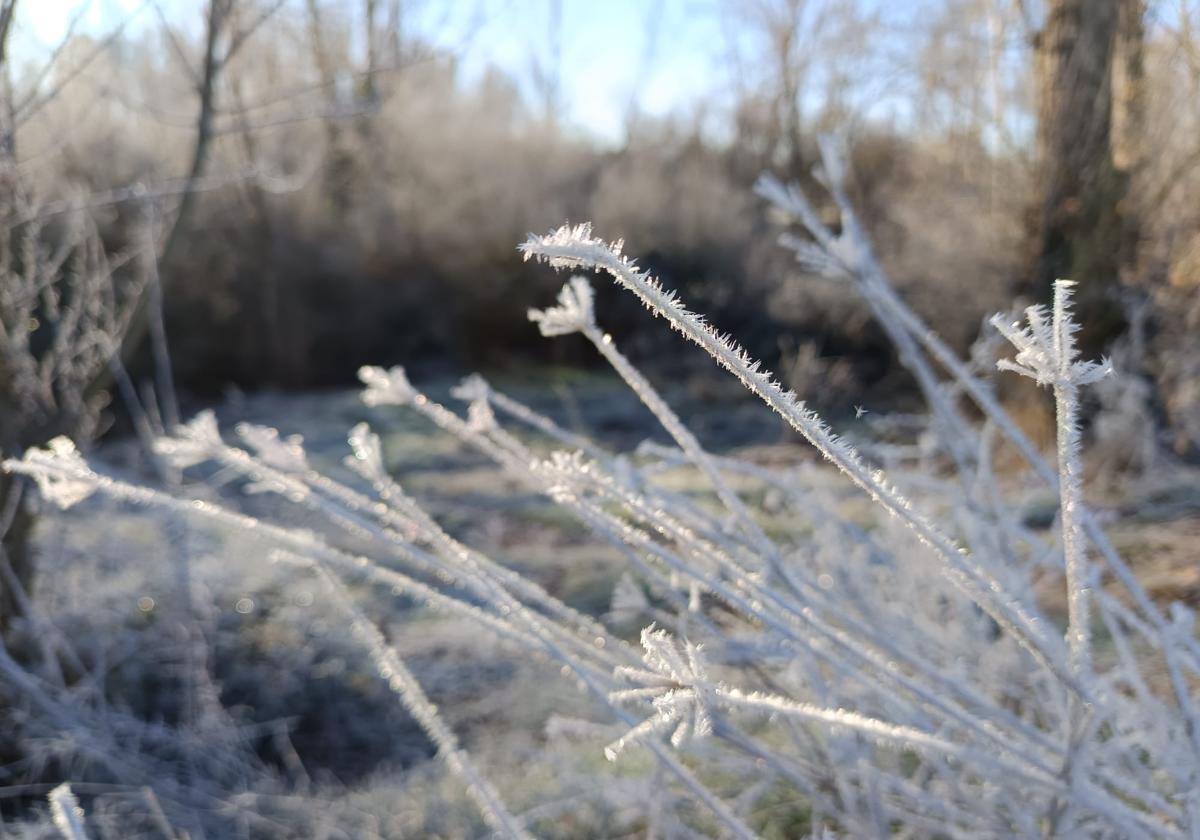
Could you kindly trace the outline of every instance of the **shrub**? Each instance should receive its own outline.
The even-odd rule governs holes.
[[[860,452],[754,361],[587,225],[566,226],[523,243],[524,256],[558,268],[602,271],[741,381],[886,514],[863,524],[842,511],[842,500],[817,470],[770,468],[708,452],[595,321],[589,280],[572,276],[551,308],[529,312],[545,336],[582,333],[653,413],[675,443],[617,455],[472,377],[454,392],[469,405],[464,417],[417,389],[400,369],[362,368],[366,404],[407,406],[548,497],[628,562],[608,615],[581,614],[532,581],[452,536],[388,473],[380,439],[364,424],[351,430],[346,465],[358,478],[339,480],[311,467],[301,441],[260,426],[240,426],[237,446],[223,439],[211,414],[203,414],[158,444],[158,454],[179,469],[212,462],[223,480],[240,475],[248,491],[278,495],[328,527],[329,537],[256,519],[214,503],[131,484],[88,465],[65,440],[4,466],[35,478],[47,498],[68,506],[96,492],[267,540],[274,558],[314,574],[347,617],[383,679],[425,731],[494,831],[513,837],[552,831],[553,817],[517,812],[458,740],[408,664],[363,606],[361,587],[383,587],[470,623],[508,646],[554,662],[606,713],[606,719],[555,725],[600,735],[595,750],[656,782],[642,819],[672,836],[701,831],[750,838],[785,789],[801,803],[784,819],[816,834],[828,827],[849,835],[1177,837],[1200,831],[1200,726],[1192,691],[1200,659],[1190,611],[1177,603],[1164,615],[1114,550],[1082,498],[1078,390],[1104,376],[1108,367],[1075,357],[1069,283],[1058,283],[1053,309],[1028,308],[1024,325],[997,317],[993,323],[1016,353],[998,364],[1052,389],[1057,413],[1057,470],[1048,463],[1002,410],[978,365],[960,360],[894,293],[845,195],[839,158],[827,146],[821,177],[841,215],[839,234],[821,221],[802,192],[765,180],[760,190],[807,231],[783,240],[808,267],[855,285],[920,387],[930,411],[921,447]],[[1003,445],[1027,459],[1033,479],[1059,494],[1058,527],[1048,534],[1033,531],[990,465]],[[1065,628],[1035,595],[1034,580],[1047,574],[1065,576]],[[687,495],[660,479],[681,465],[703,479],[707,492]],[[548,452],[514,431],[515,423],[559,444]],[[646,625],[632,644],[617,631],[633,618]],[[592,793],[624,790],[612,776]],[[984,417],[981,425],[969,421],[967,402]]]

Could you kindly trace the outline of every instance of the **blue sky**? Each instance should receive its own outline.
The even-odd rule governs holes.
[[[406,0],[407,27],[461,55],[463,72],[469,78],[482,74],[489,65],[498,67],[517,80],[529,98],[536,96],[535,66],[559,79],[560,118],[602,139],[617,140],[623,135],[626,114],[634,102],[641,113],[654,116],[687,111],[728,84],[719,56],[727,47],[721,23],[720,0],[557,0],[424,0],[423,4]],[[142,0],[29,0],[19,5],[24,41],[17,45],[19,54],[31,59],[57,42],[77,11],[84,10],[79,30],[100,34],[130,14],[136,14],[130,29],[155,25],[156,15]],[[199,28],[203,13],[203,0],[158,0],[166,15],[181,26]],[[304,14],[303,0],[289,0],[282,13]],[[346,0],[346,8],[356,11],[362,6],[360,0]],[[552,46],[554,31],[559,32],[558,59]],[[552,8],[560,9],[556,28]]]
[[[561,123],[613,144],[621,143],[631,108],[648,117],[706,114],[705,129],[718,135],[727,128],[722,107],[734,101],[734,72],[729,57],[734,45],[745,58],[746,85],[755,85],[763,62],[756,62],[745,22],[748,0],[402,0],[405,30],[458,55],[463,75],[468,82],[495,66],[517,82],[529,103],[540,103],[536,81],[539,72],[559,78],[557,115]],[[823,92],[819,72],[850,74],[857,81],[851,111],[872,119],[900,124],[910,118],[915,42],[910,36],[930,26],[930,13],[945,5],[939,0],[826,0],[809,4],[814,15],[822,8],[855,8],[878,19],[872,48],[842,47],[816,57],[817,75],[810,79],[813,88],[803,95],[819,99]],[[20,0],[21,37],[14,46],[19,59],[45,55],[82,8],[81,32],[102,33],[131,16],[130,31],[158,26],[158,17],[149,3],[154,2],[174,25],[199,39],[207,0]],[[363,0],[320,0],[325,8],[340,5],[351,16],[362,14]],[[305,16],[305,0],[287,0],[279,15]],[[268,0],[238,0],[260,6]]]
[[[635,100],[639,111],[654,116],[687,109],[725,83],[717,71],[719,52],[724,48],[716,0],[561,0],[558,26],[554,26],[553,0],[497,0],[488,4],[455,3],[461,18],[454,22],[439,22],[433,9],[421,26],[430,36],[451,48],[469,38],[463,53],[466,74],[481,73],[489,64],[500,67],[525,84],[527,94],[533,95],[534,64],[556,74],[560,81],[559,102],[565,119],[607,139],[621,136],[627,112]],[[556,60],[553,32],[557,30],[560,44]]]

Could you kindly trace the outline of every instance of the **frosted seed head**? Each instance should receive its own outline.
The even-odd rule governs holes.
[[[373,366],[362,366],[358,372],[359,378],[366,386],[361,395],[362,400],[367,406],[392,405],[404,405],[415,401],[419,394],[409,381],[402,366],[395,366],[387,370]]]
[[[292,435],[285,438],[280,436],[278,430],[269,427],[243,423],[236,426],[236,431],[239,436],[263,463],[275,469],[290,473],[305,473],[310,470],[303,445],[303,438],[299,435]]]
[[[379,437],[374,433],[366,423],[359,423],[353,427],[348,437],[348,442],[353,452],[353,457],[347,459],[347,465],[365,477],[379,477],[385,473]]]
[[[571,334],[594,327],[593,290],[587,279],[581,276],[574,276],[564,285],[558,296],[558,305],[544,310],[531,309],[528,313],[529,319],[537,324],[542,335],[548,337]]]
[[[1057,280],[1055,286],[1053,310],[1048,310],[1042,306],[1030,306],[1025,311],[1027,324],[1023,328],[1019,322],[1013,322],[998,315],[990,321],[1017,351],[1013,359],[1001,359],[996,363],[999,369],[1011,371],[1035,380],[1039,385],[1076,386],[1091,384],[1101,379],[1111,371],[1111,364],[1106,358],[1099,363],[1076,360],[1074,337],[1079,328],[1070,311],[1072,281]]]
[[[63,435],[48,441],[45,451],[33,448],[27,451],[24,460],[28,462],[43,460],[48,455],[50,460],[60,468],[50,472],[34,472],[35,481],[43,497],[61,509],[67,509],[90,497],[96,490],[96,478],[71,440]]]
[[[471,374],[463,379],[459,384],[450,389],[450,394],[456,399],[468,402],[479,400],[487,400],[491,393],[490,385],[480,374]]]
[[[173,435],[161,437],[154,441],[153,447],[156,453],[163,457],[176,468],[184,469],[210,459],[224,447],[214,413],[210,409],[199,413],[191,420],[177,427]]]

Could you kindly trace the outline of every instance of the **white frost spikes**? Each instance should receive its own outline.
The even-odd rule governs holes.
[[[1022,328],[1019,323],[1009,323],[1001,315],[994,316],[990,322],[1019,350],[1014,360],[1002,359],[997,363],[1000,368],[1018,373],[1033,379],[1040,385],[1087,385],[1098,381],[1111,371],[1111,363],[1106,359],[1099,363],[1075,360],[1074,334],[1079,330],[1071,316],[1070,309],[1073,281],[1059,280],[1055,283],[1053,312],[1048,323],[1048,314],[1043,306],[1031,306],[1026,309],[1028,327]]]
[[[304,475],[310,470],[303,444],[303,438],[298,435],[280,436],[278,430],[268,427],[240,422],[236,428],[237,433],[261,461],[274,468],[289,474]]]
[[[191,420],[176,427],[172,435],[159,438],[154,442],[154,451],[177,468],[185,469],[210,459],[223,445],[215,415],[210,409],[199,413]]]
[[[1044,308],[1034,306],[1026,310],[1028,326],[1009,324],[997,317],[992,322],[1018,351],[1015,360],[1001,360],[997,366],[1032,378],[1040,385],[1052,385],[1056,403],[1059,486],[1064,558],[1068,593],[1068,622],[1067,639],[1073,671],[1086,678],[1090,668],[1089,570],[1082,527],[1085,516],[1082,497],[1081,441],[1077,419],[1079,386],[1097,381],[1111,369],[1108,361],[1099,364],[1077,360],[1074,339],[1078,326],[1070,315],[1072,281],[1060,280],[1055,282],[1053,311],[1049,323]]]
[[[587,279],[581,276],[573,276],[564,286],[558,296],[559,305],[544,310],[530,309],[528,313],[529,319],[537,323],[542,335],[548,337],[565,335],[586,330],[594,326],[593,291]]]

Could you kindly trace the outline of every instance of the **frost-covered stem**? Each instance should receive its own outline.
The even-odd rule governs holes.
[[[69,784],[64,782],[53,789],[48,795],[48,800],[50,805],[53,823],[65,840],[87,840],[88,836],[83,823],[83,812]]]
[[[486,822],[505,837],[533,840],[523,823],[510,812],[499,793],[476,768],[469,755],[460,745],[456,736],[443,719],[399,654],[378,629],[355,604],[342,583],[331,575],[323,566],[316,564],[313,568],[340,607],[352,617],[351,631],[366,647],[380,674],[437,748],[438,753],[450,768],[463,782]]]
[[[535,257],[549,261],[553,267],[583,266],[603,269],[690,340],[699,345],[793,427],[876,502],[907,525],[941,559],[949,579],[1020,643],[1038,661],[1074,692],[1084,692],[1064,662],[1059,647],[1041,631],[1039,619],[1028,612],[1025,605],[1008,595],[992,575],[970,560],[969,553],[915,510],[909,500],[888,484],[882,472],[870,470],[850,444],[836,437],[818,416],[775,382],[772,375],[751,359],[739,346],[718,334],[646,274],[639,270],[608,244],[592,238],[590,228],[564,228],[542,237],[531,236],[522,247],[527,258]]]
[[[154,455],[154,443],[156,433],[149,415],[138,396],[132,380],[120,358],[118,351],[114,349],[108,361],[108,370],[116,385],[131,419],[138,440],[144,451],[162,480],[167,483],[171,477],[163,462]]]
[[[1018,450],[1037,475],[1056,491],[1060,491],[1058,474],[1003,408],[988,386],[973,374],[940,337],[921,320],[884,281],[877,285],[881,297],[896,317],[929,351],[936,361],[944,367],[980,409]],[[1164,626],[1161,612],[1145,591],[1132,571],[1116,551],[1087,506],[1081,504],[1076,513],[1084,532],[1145,616],[1161,630]]]
[[[1015,773],[1039,784],[1045,784],[1061,789],[1063,784],[1051,775],[1023,763],[1011,762],[999,755],[974,749],[909,726],[894,724],[844,709],[829,709],[780,697],[718,685],[713,688],[715,695],[729,705],[783,715],[806,721],[854,730],[877,740],[919,752],[957,759],[965,763],[987,768],[1004,773]]]
[[[1083,687],[1092,685],[1090,645],[1089,591],[1090,573],[1081,525],[1082,496],[1080,455],[1081,447],[1077,415],[1079,386],[1100,380],[1107,373],[1108,365],[1077,360],[1074,339],[1077,328],[1070,313],[1071,281],[1059,280],[1055,282],[1053,307],[1049,317],[1043,307],[1028,307],[1026,327],[996,318],[992,322],[1018,351],[1014,359],[1001,359],[997,366],[1034,379],[1038,384],[1051,386],[1055,397],[1061,529],[1067,588],[1068,625],[1066,633],[1070,664],[1074,677]],[[1076,696],[1068,700],[1067,752],[1061,775],[1070,782],[1072,792],[1077,791],[1096,724],[1095,711]],[[1069,800],[1051,808],[1052,826],[1061,818],[1070,827],[1074,804]]]
[[[487,434],[473,429],[459,417],[422,394],[416,393],[412,401],[413,408],[444,430],[491,459],[511,473],[520,476],[535,489],[550,496],[552,500],[581,516],[578,508],[547,491],[546,482],[540,479],[529,466],[537,461],[533,454],[511,435],[494,430]],[[664,597],[681,611],[686,610],[686,603],[661,575],[633,551],[619,533],[599,519],[591,519],[587,522],[597,535],[609,542],[649,579],[658,583]],[[510,414],[568,444],[572,443],[571,439],[559,435],[571,435],[551,421],[485,385],[488,402],[495,402]],[[394,482],[386,476],[379,479],[383,485],[379,490],[382,498],[390,501]],[[429,516],[408,499],[404,510],[419,521]],[[594,446],[589,446],[606,462],[611,462],[611,456]],[[625,652],[626,644],[618,639],[618,646]],[[657,509],[655,519],[666,515]],[[472,383],[472,389],[477,389],[481,383]],[[519,581],[526,580],[510,572]],[[609,637],[605,628],[600,634]],[[694,523],[694,528],[703,523]]]
[[[1193,690],[1183,673],[1175,647],[1177,643],[1172,632],[1164,634],[1163,651],[1171,684],[1182,714],[1185,731],[1190,740],[1197,763],[1191,770],[1191,782],[1194,786],[1197,782],[1197,775],[1200,771],[1200,713],[1193,698]]]
[[[44,682],[36,678],[14,660],[0,639],[0,675],[7,689],[20,691],[38,711],[42,715],[53,721],[55,726],[81,744],[85,753],[98,766],[129,783],[141,778],[141,767],[124,759],[118,746],[109,739],[107,729],[98,729],[80,716],[80,710],[67,705],[50,695]]]
[[[472,429],[458,416],[413,389],[405,382],[403,388],[408,391],[402,400],[392,400],[385,390],[383,397],[368,399],[369,404],[396,402],[410,402],[412,406],[442,429],[449,431],[461,440],[469,443],[516,474],[529,476],[535,485],[546,489],[532,473],[528,461],[517,458],[511,451],[493,444],[487,436]],[[651,741],[646,744],[656,756],[657,760],[677,778],[691,794],[711,811],[733,836],[745,840],[751,840],[757,836],[723,801],[706,788],[684,764],[667,747],[657,742]],[[638,723],[624,710],[607,699],[608,691],[596,681],[594,675],[581,668],[576,661],[563,655],[548,637],[542,640],[545,649],[563,663],[588,689],[592,694],[603,701],[618,719],[631,726]],[[587,522],[589,512],[594,516],[599,512],[595,507],[586,512],[584,504],[576,500],[574,504],[566,502],[565,506],[573,509]],[[647,540],[648,546],[665,554],[653,541]],[[374,375],[363,376],[365,382],[371,380]],[[617,522],[618,530],[629,527]],[[686,570],[687,564],[680,564]]]
[[[570,448],[581,451],[598,462],[604,464],[612,473],[616,460],[615,456],[587,438],[563,428],[552,420],[480,380],[474,380],[481,384],[482,396],[496,409],[566,445]],[[654,486],[646,486],[640,489],[661,499],[664,507],[668,507],[682,520],[686,520],[695,531],[716,538],[711,518],[706,512],[698,509],[686,496]],[[719,459],[710,455],[710,459],[719,463]],[[687,463],[686,455],[681,455],[683,462]]]
[[[131,503],[211,520],[244,533],[253,534],[289,548],[296,556],[313,557],[349,574],[363,577],[377,584],[402,593],[480,624],[500,636],[532,649],[541,647],[540,641],[512,624],[510,620],[494,615],[393,569],[381,567],[364,556],[356,556],[325,545],[307,532],[276,526],[207,502],[180,499],[148,488],[126,483],[101,474],[77,471],[55,460],[42,460],[35,454],[33,460],[3,462],[0,467],[11,472],[47,478],[89,482],[99,493]],[[415,564],[420,558],[410,558]]]
[[[1143,830],[1135,832],[1143,837],[1148,830],[1158,834],[1171,834],[1162,825],[1144,813],[1131,809],[1080,778],[1071,788],[1062,780],[1026,764],[1012,761],[1002,755],[977,750],[908,726],[893,724],[843,709],[828,709],[772,695],[766,695],[717,685],[713,690],[716,696],[728,704],[854,730],[875,739],[918,752],[944,756],[985,770],[1003,775],[1018,774],[1037,784],[1062,794],[1070,793],[1083,803],[1129,830],[1135,825]]]
[[[425,571],[447,568],[441,559],[408,543],[395,528],[403,528],[407,523],[389,515],[390,508],[380,511],[368,498],[313,471],[306,473],[299,479],[271,467],[240,449],[219,444],[213,448],[212,456],[217,462],[260,480],[268,480],[291,492],[339,525],[349,525],[378,539],[387,551]],[[457,565],[448,569],[462,576],[468,589],[491,605],[531,625],[533,634],[548,633],[558,636],[587,656],[610,660],[608,650],[621,651],[622,645],[599,623],[576,612],[531,583],[521,590],[536,597],[537,602],[564,620],[563,625],[543,622],[509,592],[497,573],[502,567],[477,552],[472,552],[448,537],[430,517],[414,505],[412,509],[413,518],[424,530],[425,537],[452,556]],[[382,526],[377,525],[359,511],[370,511],[385,522]],[[571,634],[568,627],[577,627],[588,634],[587,641]],[[593,638],[605,639],[605,649],[596,649]],[[306,484],[320,492],[302,493]]]
[[[991,724],[960,708],[942,693],[903,672],[889,654],[896,653],[899,661],[907,661],[921,672],[920,661],[886,646],[883,654],[871,648],[869,639],[856,638],[823,622],[810,608],[794,611],[766,608],[773,599],[770,592],[741,579],[732,586],[683,561],[636,530],[612,518],[603,508],[578,499],[559,499],[559,503],[573,509],[578,516],[594,528],[607,527],[619,529],[630,544],[652,553],[681,574],[696,580],[732,607],[750,618],[762,622],[795,643],[807,645],[813,654],[835,668],[843,666],[841,660],[823,646],[812,646],[810,636],[814,633],[848,656],[856,672],[884,686],[905,690],[962,727],[966,731],[992,743],[994,748],[1011,751],[1023,761],[1045,775],[1051,774],[1045,762],[1017,739],[1023,735],[1041,746],[1048,746],[1041,734],[966,688],[958,687],[928,666],[922,675],[933,681],[933,685],[963,695],[979,704],[994,720]],[[1005,732],[996,724],[1000,721],[1013,722],[1018,731]]]
[[[449,535],[437,521],[406,495],[394,481],[377,482],[376,487],[384,501],[390,505],[400,505],[405,514],[424,530],[424,536],[434,545],[486,579],[495,579],[504,595],[511,591],[545,609],[551,617],[556,617],[568,627],[577,628],[579,633],[586,633],[593,639],[603,639],[606,648],[625,651],[628,646],[611,635],[608,629],[594,619],[570,607],[534,582],[506,568],[485,555],[468,547]],[[515,599],[508,604],[517,603]]]
[[[949,373],[976,405],[1018,450],[1037,475],[1061,496],[1062,490],[1058,474],[1003,408],[987,384],[974,375],[958,356],[903,300],[890,285],[882,272],[877,272],[871,287],[877,297],[904,328],[916,338],[939,364]],[[1161,649],[1170,673],[1178,673],[1178,652],[1170,641],[1167,624],[1161,612],[1116,550],[1091,511],[1081,502],[1075,513],[1079,525],[1110,570],[1132,598],[1142,615],[1154,628],[1154,643]],[[1172,690],[1188,724],[1188,733],[1195,755],[1200,759],[1200,715],[1191,699],[1190,691],[1179,681],[1172,679]],[[797,209],[776,197],[783,195],[795,197],[798,193],[781,189],[768,196],[780,206]],[[863,296],[870,296],[864,285]]]
[[[739,729],[723,716],[715,716],[713,722],[714,735],[727,741],[732,745],[765,764],[794,785],[812,804],[832,813],[837,813],[840,809],[828,795],[828,790],[819,784],[815,784],[802,770],[792,766],[791,757],[785,758],[773,750],[766,747]],[[830,762],[827,766],[820,769],[833,774],[837,768]]]
[[[504,393],[488,387],[485,398],[497,408],[518,420],[571,447],[582,451],[597,460],[606,460],[612,457],[611,453],[607,452],[585,437],[563,428],[553,421]]]
[[[46,671],[58,688],[65,687],[66,682],[57,653],[60,651],[71,658],[72,666],[80,674],[86,672],[64,635],[42,612],[29,596],[26,588],[13,569],[5,547],[0,542],[0,591],[6,590],[19,612],[34,628]],[[0,523],[0,536],[5,532]]]
[[[766,176],[757,185],[759,194],[796,216],[816,241],[828,268],[851,276],[859,285],[862,297],[897,350],[901,363],[914,377],[945,437],[943,442],[959,469],[959,475],[970,480],[970,431],[964,419],[939,382],[932,368],[914,340],[892,317],[880,296],[875,293],[877,287],[886,287],[885,275],[874,254],[870,239],[858,221],[857,215],[844,190],[843,167],[828,138],[821,138],[820,146],[824,169],[821,176],[841,215],[842,229],[840,237],[835,237],[798,189],[786,187]],[[789,240],[799,257],[812,252],[813,245]]]
[[[537,462],[532,453],[513,437],[499,429],[492,429],[485,433],[474,428],[454,413],[406,383],[406,402],[440,428],[476,449],[512,473],[521,476],[533,486],[559,504],[571,510],[601,535],[615,544],[630,543],[627,536],[618,536],[631,530],[625,523],[610,517],[608,513],[575,497],[569,499],[549,488],[546,479],[529,466]],[[620,502],[657,530],[684,535],[695,545],[692,535],[663,510],[647,508],[640,503],[641,498],[626,493],[606,475],[606,482],[601,482],[601,489],[609,491]],[[694,569],[685,561],[674,559],[673,568],[694,577]],[[745,579],[745,570],[732,563],[737,579]],[[618,640],[610,647],[619,648],[622,654],[627,652],[626,645]],[[657,552],[662,549],[648,537],[644,539]],[[397,368],[390,375],[378,370],[377,376],[397,375]],[[603,637],[611,640],[611,634],[603,630]],[[700,553],[707,557],[710,551],[706,547]],[[590,468],[599,473],[599,466],[592,464]],[[557,477],[566,477],[561,471],[556,471]],[[635,565],[642,564],[634,558]]]
[[[555,637],[590,657],[610,662],[619,662],[631,655],[627,645],[613,636],[602,624],[573,610],[540,588],[532,589],[525,587],[520,590],[536,597],[536,603],[549,610],[551,620],[547,621],[510,594],[503,581],[495,582],[487,571],[483,571],[479,576],[485,587],[484,595],[503,612],[507,611],[529,626],[533,634]],[[481,570],[483,562],[492,563],[483,555],[468,548],[452,538],[429,516],[418,520],[426,529],[426,537],[468,569]],[[556,615],[562,624],[552,621]],[[587,639],[579,638],[586,633]]]
[[[696,467],[703,473],[722,503],[735,517],[740,527],[766,559],[773,564],[779,563],[778,549],[767,537],[737,494],[731,488],[717,469],[712,459],[696,438],[649,382],[617,348],[611,336],[592,325],[581,331],[660,422]]]
[[[1016,749],[1013,737],[1017,732],[1046,749],[1053,747],[1042,733],[971,688],[947,677],[917,654],[903,649],[885,635],[845,614],[841,616],[851,632],[829,625],[811,605],[798,608],[781,600],[778,593],[751,578],[739,575],[728,584],[702,572],[664,552],[659,555],[675,569],[699,582],[750,618],[767,623],[786,637],[802,643],[813,632],[848,654],[867,673],[882,673],[892,685],[898,684],[965,727],[993,741],[997,747]],[[720,566],[731,567],[731,562],[720,551],[667,522],[662,533],[691,554],[710,557]],[[654,521],[654,511],[645,509],[639,499],[623,492],[620,487],[603,487],[612,498],[644,519]],[[989,725],[953,704],[949,698],[956,695],[957,702],[964,701],[982,711]],[[925,684],[907,675],[897,666],[904,663],[929,682]],[[1016,732],[1002,734],[997,727],[1001,722],[1013,726]],[[602,509],[594,509],[584,514],[589,517],[604,514]],[[1026,753],[1027,760],[1035,763],[1039,760]]]
[[[659,761],[677,777],[691,793],[704,804],[730,829],[734,836],[747,840],[756,837],[729,808],[726,804],[716,797],[668,750],[661,744],[649,744]],[[607,699],[607,689],[597,681],[599,674],[579,662],[553,643],[550,637],[528,637],[528,647],[545,651],[564,665],[576,677],[622,721],[631,725],[636,723],[629,714]],[[378,573],[387,573],[391,570],[377,569]],[[366,568],[368,564],[358,563],[360,567]],[[293,558],[302,562],[304,558]]]
[[[1055,282],[1054,303],[1054,333],[1058,372],[1054,387],[1055,407],[1057,419],[1058,465],[1058,500],[1062,521],[1062,549],[1067,571],[1067,641],[1072,669],[1085,681],[1091,671],[1091,625],[1088,607],[1088,586],[1091,582],[1087,562],[1086,545],[1080,524],[1079,512],[1082,507],[1082,466],[1079,455],[1082,448],[1079,435],[1079,389],[1071,370],[1074,360],[1073,326],[1070,322],[1070,295],[1066,281]]]
[[[758,836],[730,809],[728,805],[706,788],[672,751],[657,741],[645,742],[662,766],[671,771],[696,798],[709,809],[732,834],[740,840],[756,840]]]

